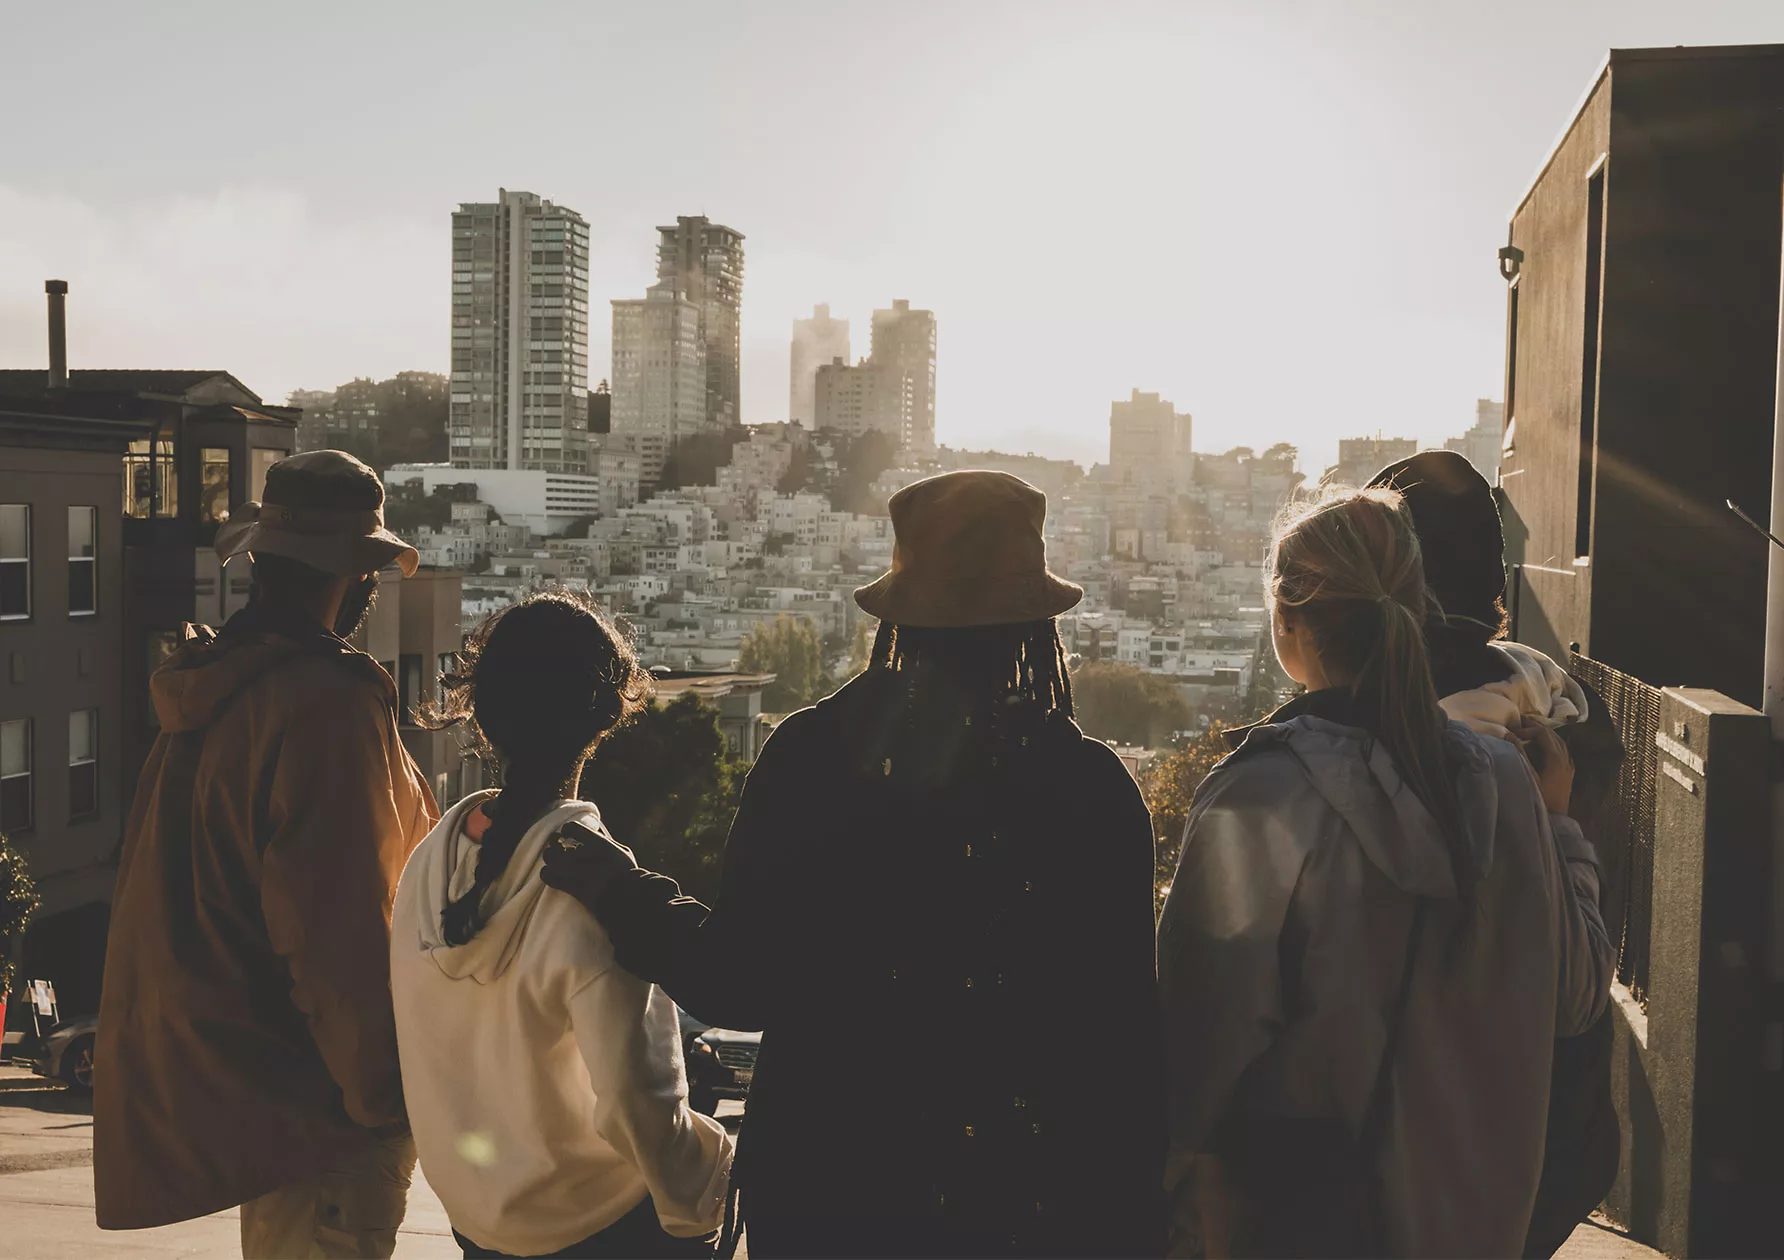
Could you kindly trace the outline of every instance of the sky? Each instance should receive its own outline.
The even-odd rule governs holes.
[[[654,277],[654,225],[701,212],[746,234],[742,415],[749,424],[786,419],[789,324],[820,301],[851,321],[857,356],[865,354],[871,310],[901,296],[938,314],[938,440],[1094,461],[1106,457],[1109,404],[1135,388],[1159,392],[1193,415],[1198,450],[1295,442],[1308,472],[1332,462],[1339,437],[1379,433],[1439,442],[1471,424],[1475,398],[1501,396],[1505,293],[1495,265],[1508,216],[1611,47],[1784,41],[1784,7],[1771,0],[1505,0],[1018,3],[601,3],[541,0],[165,5],[4,2],[8,71],[0,81],[0,367],[45,364],[42,279],[68,279],[71,367],[222,367],[265,397],[448,364],[450,212],[522,188],[576,209],[591,223],[590,384],[608,374],[610,299],[639,296]]]

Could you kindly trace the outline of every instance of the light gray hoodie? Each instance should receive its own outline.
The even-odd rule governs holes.
[[[392,918],[391,978],[405,1096],[423,1170],[456,1229],[484,1248],[522,1256],[556,1252],[604,1230],[650,1194],[666,1231],[696,1237],[719,1227],[733,1144],[718,1122],[689,1110],[677,1017],[669,997],[616,966],[606,933],[581,905],[538,880],[545,842],[568,820],[602,829],[598,810],[586,801],[559,801],[524,835],[500,877],[483,897],[486,924],[468,943],[452,947],[442,940],[441,910],[471,887],[478,849],[461,824],[490,793],[460,801],[419,846],[402,874]]]
[[[1460,900],[1443,831],[1368,732],[1309,715],[1256,728],[1199,791],[1160,929],[1160,981],[1166,1016],[1175,1236],[1196,1235],[1192,1179],[1197,1156],[1212,1154],[1214,1129],[1245,1077],[1245,1110],[1288,1117],[1340,1119],[1357,1132],[1376,1076],[1404,958],[1414,896],[1427,902],[1377,1156],[1388,1247],[1400,1256],[1517,1255],[1523,1246],[1543,1159],[1553,1040],[1586,1030],[1607,1002],[1614,952],[1599,914],[1596,858],[1572,820],[1548,814],[1529,766],[1517,747],[1449,723],[1446,733],[1467,847],[1479,879],[1468,904]]]

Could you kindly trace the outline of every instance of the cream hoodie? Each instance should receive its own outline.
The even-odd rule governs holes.
[[[485,895],[486,925],[468,944],[453,947],[442,941],[441,910],[470,886],[479,847],[464,834],[460,819],[490,794],[460,801],[418,847],[402,875],[393,912],[391,977],[404,1091],[423,1170],[456,1229],[484,1248],[522,1256],[555,1252],[604,1230],[650,1194],[666,1231],[679,1236],[699,1236],[720,1226],[733,1147],[722,1126],[689,1109],[676,1011],[666,994],[617,967],[606,932],[573,898],[545,887],[538,878],[544,844],[572,818],[601,830],[599,812],[587,801],[560,801],[525,834],[501,877]]]
[[[1585,722],[1589,703],[1581,686],[1546,654],[1513,641],[1496,641],[1487,646],[1504,658],[1507,679],[1444,697],[1438,702],[1447,715],[1475,732],[1499,739],[1511,739],[1510,729],[1531,717],[1553,727]]]

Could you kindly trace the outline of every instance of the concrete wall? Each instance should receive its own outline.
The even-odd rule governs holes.
[[[1769,727],[1764,716],[1715,692],[1674,688],[1663,695],[1659,737],[1647,1010],[1618,987],[1612,1086],[1622,1124],[1622,1167],[1606,1208],[1638,1237],[1672,1255],[1753,1256],[1778,1254],[1780,1235],[1772,1205],[1784,1174],[1778,1133],[1784,1130],[1784,1099],[1775,1041],[1777,1019],[1766,970],[1773,860],[1766,820],[1772,761]]]
[[[1517,334],[1513,345],[1515,446],[1503,464],[1511,535],[1526,535],[1517,600],[1517,637],[1552,652],[1572,641],[1601,661],[1658,684],[1685,681],[1756,703],[1760,686],[1766,545],[1725,509],[1729,497],[1760,513],[1767,505],[1776,380],[1784,129],[1784,50],[1619,52],[1513,221],[1512,243],[1525,252],[1518,281]],[[1597,363],[1596,450],[1589,557],[1575,547],[1584,355],[1588,177],[1599,157],[1607,155],[1601,338]]]

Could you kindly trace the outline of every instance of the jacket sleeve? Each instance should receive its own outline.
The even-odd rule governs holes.
[[[1105,746],[1090,745],[1100,762],[1099,791],[1083,795],[1097,806],[1081,833],[1094,838],[1104,857],[1084,872],[1084,918],[1077,926],[1086,956],[1086,991],[1097,991],[1104,1018],[1092,1022],[1082,1062],[1088,1075],[1099,1081],[1098,1125],[1088,1136],[1102,1151],[1103,1186],[1093,1191],[1107,1213],[1107,1255],[1159,1255],[1164,1245],[1163,1175],[1166,1149],[1164,1055],[1157,978],[1154,835],[1150,813],[1135,781]]]
[[[764,1029],[783,985],[800,970],[790,956],[797,908],[787,890],[797,886],[789,839],[797,830],[801,789],[802,728],[813,719],[809,712],[789,718],[767,743],[747,780],[725,847],[717,904],[711,908],[681,893],[673,879],[636,869],[605,888],[592,909],[610,937],[620,966],[661,986],[689,1013],[706,1024],[741,1030]]]
[[[1556,1036],[1567,1037],[1584,1033],[1599,1019],[1607,1005],[1617,951],[1606,929],[1600,904],[1600,885],[1597,855],[1574,820],[1562,815],[1547,814],[1537,802],[1538,819],[1558,861],[1558,884],[1555,900],[1560,948],[1560,977],[1557,991]]]
[[[292,716],[282,740],[270,792],[262,854],[260,897],[270,942],[290,968],[293,1002],[306,1017],[313,1039],[353,1121],[372,1128],[405,1120],[389,980],[390,917],[396,889],[416,820],[404,816],[391,783],[393,730],[387,704],[373,688],[362,686],[328,693]]]
[[[1168,1072],[1169,1150],[1164,1180],[1170,1203],[1172,1254],[1195,1254],[1204,1233],[1197,1191],[1207,1156],[1214,1153],[1216,1128],[1245,1069],[1275,1041],[1286,1016],[1279,944],[1314,836],[1297,834],[1296,818],[1284,811],[1281,777],[1272,772],[1274,758],[1266,754],[1215,770],[1192,809],[1180,860],[1161,918],[1158,959]]]
[[[641,1172],[665,1232],[680,1238],[708,1234],[721,1224],[733,1148],[731,1139],[719,1123],[689,1109],[676,1013],[663,991],[619,969],[610,967],[569,997],[570,1021],[596,1096],[595,1126],[602,1138]]]

